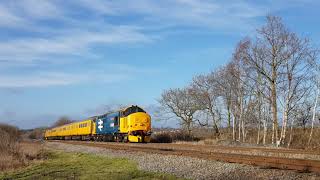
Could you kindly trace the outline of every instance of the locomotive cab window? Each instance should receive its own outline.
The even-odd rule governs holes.
[[[139,112],[144,112],[145,114],[145,111],[141,108],[137,106],[132,106],[128,108],[124,111],[123,110],[122,116],[125,117],[131,114]]]

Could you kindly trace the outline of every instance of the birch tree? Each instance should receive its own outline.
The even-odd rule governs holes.
[[[308,42],[300,39],[293,33],[292,33],[283,25],[281,18],[272,16],[267,16],[267,23],[257,31],[258,34],[255,40],[246,39],[239,44],[242,48],[239,48],[238,54],[246,65],[256,70],[267,83],[266,87],[270,93],[266,95],[266,98],[270,103],[272,114],[272,145],[277,141],[277,145],[285,137],[286,129],[286,125],[288,118],[288,114],[292,106],[291,100],[299,93],[295,92],[300,88],[296,88],[301,84],[303,78],[298,76],[301,74],[300,70],[305,70],[301,62],[308,57],[308,53],[311,51],[308,45]],[[283,114],[283,123],[280,137],[278,132],[279,126],[279,120],[278,115],[279,109],[279,104],[278,100],[279,96],[279,90],[284,83],[285,85],[285,89],[287,89]]]
[[[316,116],[316,112],[318,104],[318,100],[320,95],[320,66],[319,64],[314,64],[316,67],[316,74],[315,79],[317,80],[315,80],[317,92],[315,97],[315,101],[313,109],[312,121],[310,133],[308,141],[308,146],[310,145],[312,138],[314,126],[314,124]]]
[[[313,86],[311,81],[313,74],[308,72],[312,72],[312,68],[311,64],[315,64],[315,50],[311,46],[308,39],[304,39],[300,38],[294,33],[289,33],[287,38],[286,49],[286,53],[284,53],[284,57],[285,61],[283,68],[283,80],[280,84],[282,87],[284,94],[284,98],[283,113],[281,134],[280,136],[279,143],[283,144],[286,137],[287,126],[291,112],[300,104],[308,93],[307,93],[311,88]]]

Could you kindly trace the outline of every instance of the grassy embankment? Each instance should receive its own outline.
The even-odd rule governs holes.
[[[80,153],[51,152],[47,154],[47,159],[41,161],[35,162],[31,165],[27,167],[13,171],[8,171],[0,173],[0,179],[122,179],[178,179],[171,175],[164,174],[158,173],[154,173],[138,170],[136,164],[126,159],[120,159],[110,158]]]
[[[99,156],[77,153],[69,153],[50,151],[44,150],[42,142],[36,141],[32,141],[22,138],[22,135],[18,128],[8,125],[0,123],[0,180],[5,179],[75,179],[152,179],[178,179],[175,177],[170,175],[164,174],[147,172],[139,170],[138,169],[135,163],[125,159],[113,159]]]

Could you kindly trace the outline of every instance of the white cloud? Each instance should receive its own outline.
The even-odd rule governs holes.
[[[216,28],[226,28],[228,29],[237,28],[237,31],[241,26],[248,26],[248,21],[253,20],[250,18],[254,18],[266,15],[266,7],[258,5],[241,0],[233,1],[235,0],[227,1],[195,0],[155,1],[144,0],[136,1],[118,1],[85,0],[81,1],[83,6],[92,11],[91,13],[122,16],[133,14],[138,14],[144,16],[143,20],[149,23],[171,24],[173,26],[183,25]]]
[[[0,88],[21,88],[40,87],[59,86],[63,86],[84,83],[113,83],[122,80],[126,80],[130,78],[127,74],[113,73],[92,72],[80,73],[72,73],[50,72],[39,72],[41,73],[36,73],[24,75],[8,75],[4,74],[0,75]]]
[[[20,24],[24,23],[24,20],[10,11],[10,10],[5,7],[1,5],[0,6],[0,28],[1,26],[4,27],[18,26]]]
[[[109,27],[109,29],[101,32],[77,31],[70,33],[65,34],[58,37],[50,38],[26,38],[6,41],[0,42],[0,62],[7,62],[11,60],[13,64],[17,61],[23,63],[34,63],[34,61],[41,61],[41,59],[46,59],[45,56],[60,55],[81,55],[85,56],[90,54],[90,50],[91,46],[96,45],[124,44],[133,43],[147,43],[152,41],[152,38],[147,36],[133,28],[122,26],[118,27]]]
[[[181,31],[185,31],[186,27],[200,27],[206,32],[217,31],[221,33],[231,32],[235,34],[252,28],[256,18],[265,15],[269,6],[272,7],[272,3],[268,2],[259,5],[242,0],[219,1],[209,0],[172,0],[155,1],[147,0],[134,1],[74,0],[67,1],[58,0],[54,1],[22,0],[20,1],[8,1],[0,4],[0,27],[13,28],[19,35],[13,34],[9,37],[3,38],[0,42],[0,66],[3,70],[4,65],[24,66],[38,63],[40,69],[44,61],[57,62],[71,59],[76,60],[86,57],[99,57],[99,54],[94,54],[93,47],[105,47],[107,52],[109,46],[117,44],[123,44],[127,45],[153,42],[166,33],[174,31],[179,27]],[[56,85],[65,85],[88,81],[85,77],[76,73],[64,74],[46,74],[31,74],[24,77],[4,75],[0,78],[0,87],[38,87]],[[107,79],[95,76],[99,79],[107,81],[118,78],[118,76]],[[132,69],[122,66],[126,72]],[[116,19],[110,20],[110,16]]]
[[[19,73],[9,72],[4,72],[0,73],[0,89],[11,89],[16,90],[16,88],[28,88],[33,87],[37,88],[41,87],[60,86],[67,86],[81,84],[93,85],[94,84],[113,84],[119,82],[127,81],[135,78],[140,75],[147,75],[161,72],[159,69],[139,67],[127,64],[108,64],[101,66],[97,65],[97,66],[85,69],[85,70],[76,68],[72,70],[57,71],[49,70],[25,70]]]
[[[147,0],[135,1],[114,1],[92,0],[70,1],[66,2],[62,1],[52,1],[23,0],[19,1],[7,2],[0,5],[0,25],[7,27],[11,25],[19,26],[20,31],[34,32],[32,36],[26,36],[12,37],[5,41],[0,42],[0,63],[11,64],[19,64],[23,65],[27,64],[41,62],[45,59],[57,61],[49,57],[54,55],[61,56],[85,56],[92,55],[91,47],[95,45],[104,45],[140,43],[151,42],[166,34],[164,31],[170,31],[170,27],[182,25],[227,29],[233,31],[240,31],[241,28],[246,28],[250,25],[249,19],[262,15],[263,11],[257,6],[241,1],[230,1],[229,3],[217,1],[177,0],[173,1],[151,1]],[[136,13],[142,17],[126,23],[109,23],[104,20],[105,16],[125,17],[134,16]],[[74,16],[84,9],[87,14],[85,17]],[[56,22],[53,24],[61,24],[56,27],[52,27],[50,22],[53,18]]]
[[[61,6],[57,7],[53,2],[55,1],[44,0],[38,1],[40,0],[20,0],[19,2],[18,0],[16,7],[19,7],[17,8],[22,9],[23,15],[29,16],[36,19],[42,19],[55,18],[55,19],[63,16],[63,11],[60,9],[62,8]]]

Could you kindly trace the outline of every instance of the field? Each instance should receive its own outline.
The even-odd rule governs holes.
[[[80,153],[49,152],[47,160],[38,162],[28,167],[14,171],[4,172],[6,173],[0,173],[0,179],[122,179],[178,179],[174,176],[165,174],[158,173],[154,173],[138,170],[137,165],[133,162],[126,159],[120,158],[110,158]]]

